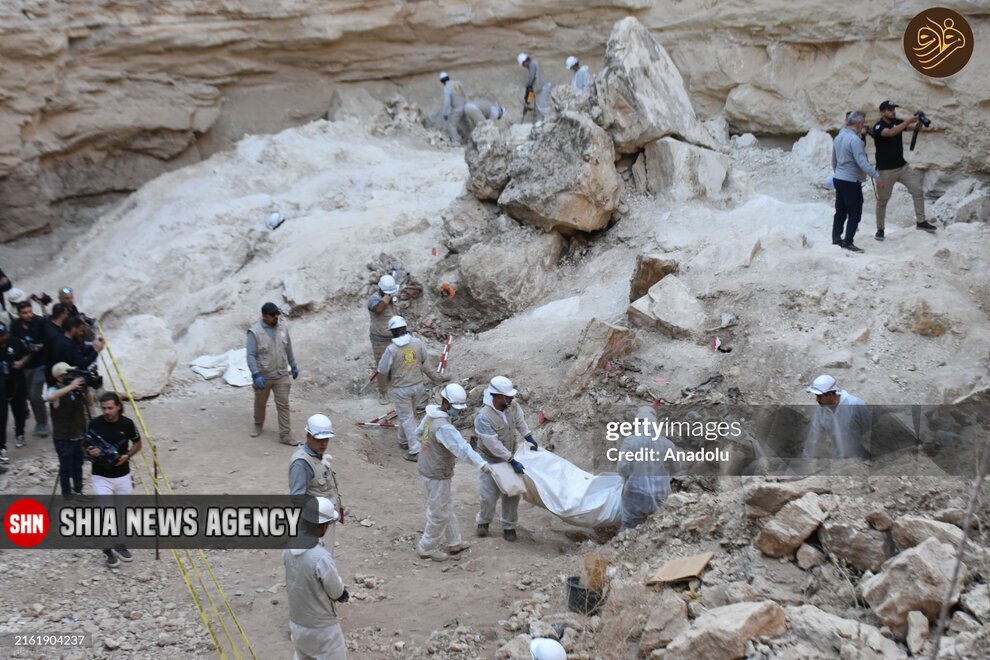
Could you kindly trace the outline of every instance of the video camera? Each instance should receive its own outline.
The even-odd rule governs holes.
[[[85,444],[96,448],[100,450],[100,455],[92,460],[102,462],[109,466],[114,466],[123,454],[113,445],[104,439],[98,434],[91,430],[88,430],[85,437]]]
[[[914,115],[925,128],[929,128],[932,122],[931,121],[924,112],[919,110],[920,111],[915,112]]]
[[[98,366],[94,363],[89,367],[84,369],[80,368],[73,368],[67,372],[67,376],[71,380],[78,378],[82,378],[86,386],[94,389],[98,389],[102,388],[103,382],[103,378],[98,371]]]

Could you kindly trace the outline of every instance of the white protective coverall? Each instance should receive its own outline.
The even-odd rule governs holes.
[[[495,120],[499,119],[500,106],[484,98],[468,102],[465,106],[464,112],[469,128],[473,132],[477,125],[486,120]]]
[[[452,80],[448,79],[444,84],[444,98],[443,115],[446,119],[448,132],[452,142],[456,145],[460,145],[460,140],[458,132],[458,125],[464,113],[465,104],[467,103],[467,95],[463,85],[460,81]]]
[[[572,81],[572,85],[574,89],[580,92],[585,92],[589,84],[590,76],[588,66],[581,66],[578,71],[574,75]]]
[[[872,416],[869,408],[864,401],[842,390],[838,390],[839,402],[835,407],[819,406],[816,410],[804,445],[803,458],[808,459],[816,458],[817,445],[824,435],[832,438],[832,459],[867,459],[871,456],[863,442],[869,442],[872,424]]]
[[[526,86],[534,91],[536,116],[537,121],[545,119],[550,114],[550,95],[551,87],[550,83],[545,81],[538,64],[537,60],[531,59],[528,68],[528,74]]]
[[[453,425],[448,414],[435,405],[427,405],[425,416],[415,432],[422,438],[422,451],[417,465],[427,497],[426,524],[416,550],[423,556],[438,550],[461,544],[462,538],[459,525],[451,501],[451,483],[455,458],[471,463],[479,469],[486,465],[485,460],[474,451]]]
[[[674,445],[668,438],[661,436],[655,440],[650,436],[630,436],[625,439],[621,445],[617,471],[623,479],[621,502],[621,530],[631,529],[641,524],[653,513],[658,510],[661,504],[670,495],[670,472],[677,469],[677,461],[649,460],[649,449],[655,450],[654,457],[664,457],[669,448],[676,450]],[[650,406],[643,406],[637,410],[636,419],[642,419],[652,423],[656,423],[656,413]],[[627,452],[635,452],[642,449],[646,457],[641,460],[629,460]]]
[[[427,379],[435,380],[439,379],[427,367],[427,352],[424,341],[407,333],[393,340],[383,354],[378,366],[379,378],[385,378],[391,387],[392,399],[398,418],[398,437],[400,446],[408,445],[409,454],[418,454],[420,450],[419,438],[416,431],[415,407]]]
[[[480,442],[480,454],[490,463],[508,462],[512,459],[521,439],[530,434],[521,405],[514,400],[505,412],[497,411],[492,404],[492,389],[487,387],[484,393],[484,408],[474,417],[474,430]],[[476,524],[483,525],[490,524],[494,516],[496,504],[501,500],[501,514],[500,523],[503,530],[515,529],[518,522],[519,495],[511,497],[502,493],[491,474],[483,471],[479,476],[480,508],[476,518]]]
[[[346,647],[342,630],[335,611],[335,601],[343,594],[344,586],[333,558],[321,541],[311,549],[285,549],[282,555],[286,573],[286,587],[288,596],[291,639],[295,648],[294,660],[346,660]]]

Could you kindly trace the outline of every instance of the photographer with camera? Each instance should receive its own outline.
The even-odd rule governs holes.
[[[46,343],[48,336],[45,319],[35,315],[32,303],[28,301],[23,301],[16,304],[17,319],[11,327],[11,334],[22,340],[31,352],[31,356],[24,368],[24,374],[28,397],[35,420],[34,436],[39,437],[47,436],[49,431],[48,426],[47,410],[43,396],[48,350]]]
[[[926,126],[931,122],[920,112],[906,120],[898,119],[895,112],[898,105],[886,99],[879,107],[881,118],[873,127],[871,133],[875,141],[877,169],[884,185],[877,188],[876,222],[875,240],[884,241],[886,207],[892,193],[894,184],[899,182],[907,188],[913,199],[917,229],[933,233],[938,229],[926,221],[925,215],[922,182],[922,175],[907,164],[903,155],[903,134],[905,130],[920,128],[919,122]]]
[[[24,446],[24,431],[27,409],[26,386],[24,380],[24,368],[31,355],[30,351],[20,339],[11,336],[5,323],[0,322],[0,464],[9,462],[6,450],[6,438],[8,411],[8,404],[14,416],[16,441],[18,447]]]
[[[52,353],[50,360],[51,364],[64,363],[78,369],[85,370],[97,360],[98,352],[102,350],[104,346],[103,338],[96,338],[90,344],[84,341],[84,334],[87,326],[82,319],[70,313],[61,325],[62,334],[55,337]]]
[[[94,495],[126,496],[132,494],[133,488],[129,465],[131,458],[142,449],[141,439],[133,421],[122,414],[123,407],[119,396],[113,392],[106,392],[98,398],[103,415],[91,420],[82,443],[83,448],[92,461],[92,486]],[[103,549],[108,567],[117,567],[121,560],[127,562],[132,560],[132,555],[125,545],[119,543],[112,548]]]
[[[59,461],[59,478],[63,497],[70,498],[83,495],[82,463],[83,459],[81,441],[87,430],[86,411],[92,403],[92,394],[83,375],[65,362],[58,362],[53,366],[51,371],[55,384],[46,389],[45,400],[49,402],[53,442]]]

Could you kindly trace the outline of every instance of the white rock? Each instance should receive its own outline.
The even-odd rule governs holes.
[[[686,338],[700,333],[704,330],[705,314],[703,306],[682,281],[674,275],[668,275],[650,288],[646,295],[633,302],[628,309],[628,316],[631,324],[652,329],[656,329],[674,338]]]
[[[961,605],[964,610],[972,615],[985,624],[990,622],[990,591],[987,584],[983,583],[974,585],[965,593],[960,597]]]
[[[818,549],[807,544],[802,544],[796,554],[796,559],[800,568],[807,570],[820,565],[825,562],[825,555]]]
[[[808,493],[799,499],[788,503],[764,525],[756,541],[756,546],[765,554],[772,557],[783,557],[791,554],[817,529],[819,525],[829,515],[820,508],[818,494]]]
[[[823,172],[831,172],[831,159],[833,143],[833,138],[821,129],[814,128],[796,142],[793,146],[790,153],[795,166],[810,170],[816,177]]]
[[[893,641],[885,638],[876,627],[853,620],[843,618],[824,611],[812,605],[786,606],[785,611],[789,630],[793,635],[813,646],[826,657],[834,657],[847,642],[854,644],[859,652],[858,658],[870,657],[885,658],[904,656]]]
[[[907,515],[896,518],[891,529],[891,535],[894,542],[901,551],[917,545],[926,539],[933,538],[956,548],[963,537],[962,529],[952,524],[936,521],[922,516]]]
[[[128,385],[135,398],[140,399],[156,396],[164,391],[169,382],[170,376],[179,359],[170,331],[161,318],[150,315],[139,315],[127,318],[120,326],[107,330],[110,347]]]
[[[908,631],[906,641],[908,648],[912,655],[919,655],[929,634],[929,622],[926,616],[920,611],[912,611],[908,613],[907,620]]]
[[[701,658],[739,658],[743,656],[746,642],[754,638],[770,638],[782,636],[787,631],[784,610],[777,604],[771,601],[739,603],[705,611],[694,622],[692,626],[669,644],[663,657],[667,660],[697,660]]]
[[[712,198],[721,194],[727,183],[730,167],[728,157],[716,151],[696,146],[668,136],[644,145],[643,158],[645,171],[643,183],[646,192],[664,195],[673,200],[681,201],[697,197]]]
[[[739,148],[750,148],[755,147],[758,143],[757,138],[750,132],[734,137],[732,141],[735,146]]]

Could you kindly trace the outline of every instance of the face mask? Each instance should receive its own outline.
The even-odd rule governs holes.
[[[452,418],[456,417],[460,414],[461,410],[453,407],[446,411],[448,416]]]

